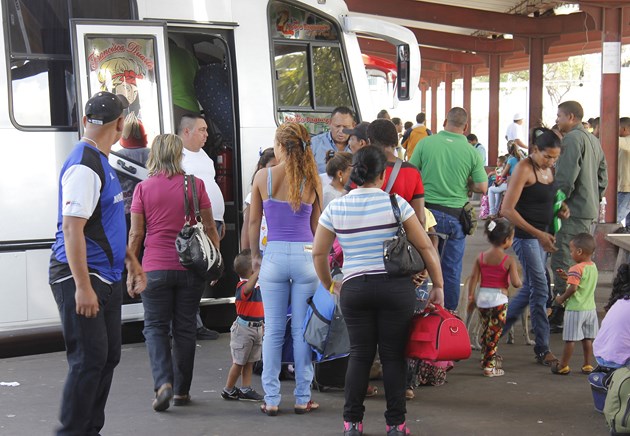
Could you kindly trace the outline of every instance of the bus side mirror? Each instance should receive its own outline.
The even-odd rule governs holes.
[[[409,63],[410,53],[408,44],[401,44],[397,46],[397,90],[398,100],[410,100],[410,91],[409,87],[410,79],[410,72]]]

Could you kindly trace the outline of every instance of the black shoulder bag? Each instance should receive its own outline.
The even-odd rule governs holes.
[[[409,242],[401,219],[401,212],[394,194],[390,194],[390,199],[394,215],[397,221],[398,229],[395,238],[383,242],[383,259],[387,273],[393,276],[410,276],[425,270],[424,262],[421,256],[414,246]]]
[[[183,227],[176,237],[175,244],[179,259],[181,265],[190,270],[194,271],[206,280],[211,281],[218,279],[222,275],[224,268],[224,264],[220,251],[215,247],[206,234],[200,213],[195,181],[194,175],[184,175],[184,191],[185,223]],[[190,211],[188,197],[188,187],[189,179],[192,187],[193,204],[196,224],[191,225]]]

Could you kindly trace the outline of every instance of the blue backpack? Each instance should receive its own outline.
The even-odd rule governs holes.
[[[315,356],[314,361],[318,362],[335,359],[347,356],[350,351],[350,343],[345,321],[339,307],[338,296],[327,289],[320,283],[317,288],[315,294],[307,300],[308,305],[304,327],[304,339],[311,347]]]

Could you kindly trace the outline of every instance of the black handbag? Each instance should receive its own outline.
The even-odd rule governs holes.
[[[396,199],[395,195],[391,194],[390,197],[393,212],[397,222],[398,228],[396,235],[393,239],[387,240],[383,242],[383,258],[386,270],[389,275],[396,276],[410,276],[425,270],[424,262],[421,256],[414,246],[409,242],[401,220],[401,212]]]
[[[186,268],[195,272],[208,281],[212,281],[217,279],[222,275],[224,268],[224,263],[220,251],[215,247],[206,234],[200,213],[195,181],[194,175],[184,175],[184,184],[185,224],[176,237],[175,244],[179,259],[180,264]],[[190,212],[188,197],[188,188],[189,180],[192,187],[192,192],[194,211],[196,224],[191,225]]]

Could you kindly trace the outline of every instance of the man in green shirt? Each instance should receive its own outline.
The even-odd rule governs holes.
[[[465,237],[460,220],[461,210],[468,201],[468,190],[481,193],[487,192],[487,177],[480,154],[470,146],[464,133],[467,129],[468,114],[463,108],[455,107],[448,112],[443,130],[422,140],[417,144],[409,161],[420,169],[424,186],[426,207],[431,210],[437,221],[436,231],[448,235],[448,240],[441,244],[442,260],[441,264],[444,280],[445,307],[450,310],[456,310],[459,302],[462,262],[465,249]]]
[[[599,212],[599,205],[607,185],[607,165],[599,140],[583,127],[582,120],[584,112],[582,106],[576,101],[565,101],[558,106],[557,118],[556,122],[560,130],[564,135],[562,143],[563,151],[557,162],[555,178],[558,187],[567,197],[566,202],[570,210],[570,218],[563,221],[561,229],[556,233],[556,241],[557,251],[552,253],[551,264],[554,274],[554,285],[555,293],[562,293],[566,288],[566,281],[557,271],[562,270],[566,272],[573,263],[569,248],[569,242],[579,233],[590,233],[591,224],[597,219]],[[562,320],[554,317],[552,331],[562,324]]]
[[[199,68],[198,62],[194,55],[187,50],[179,46],[171,39],[169,39],[169,51],[170,75],[175,126],[179,125],[182,116],[186,114],[200,114],[200,110],[195,91],[194,84],[195,77]]]

